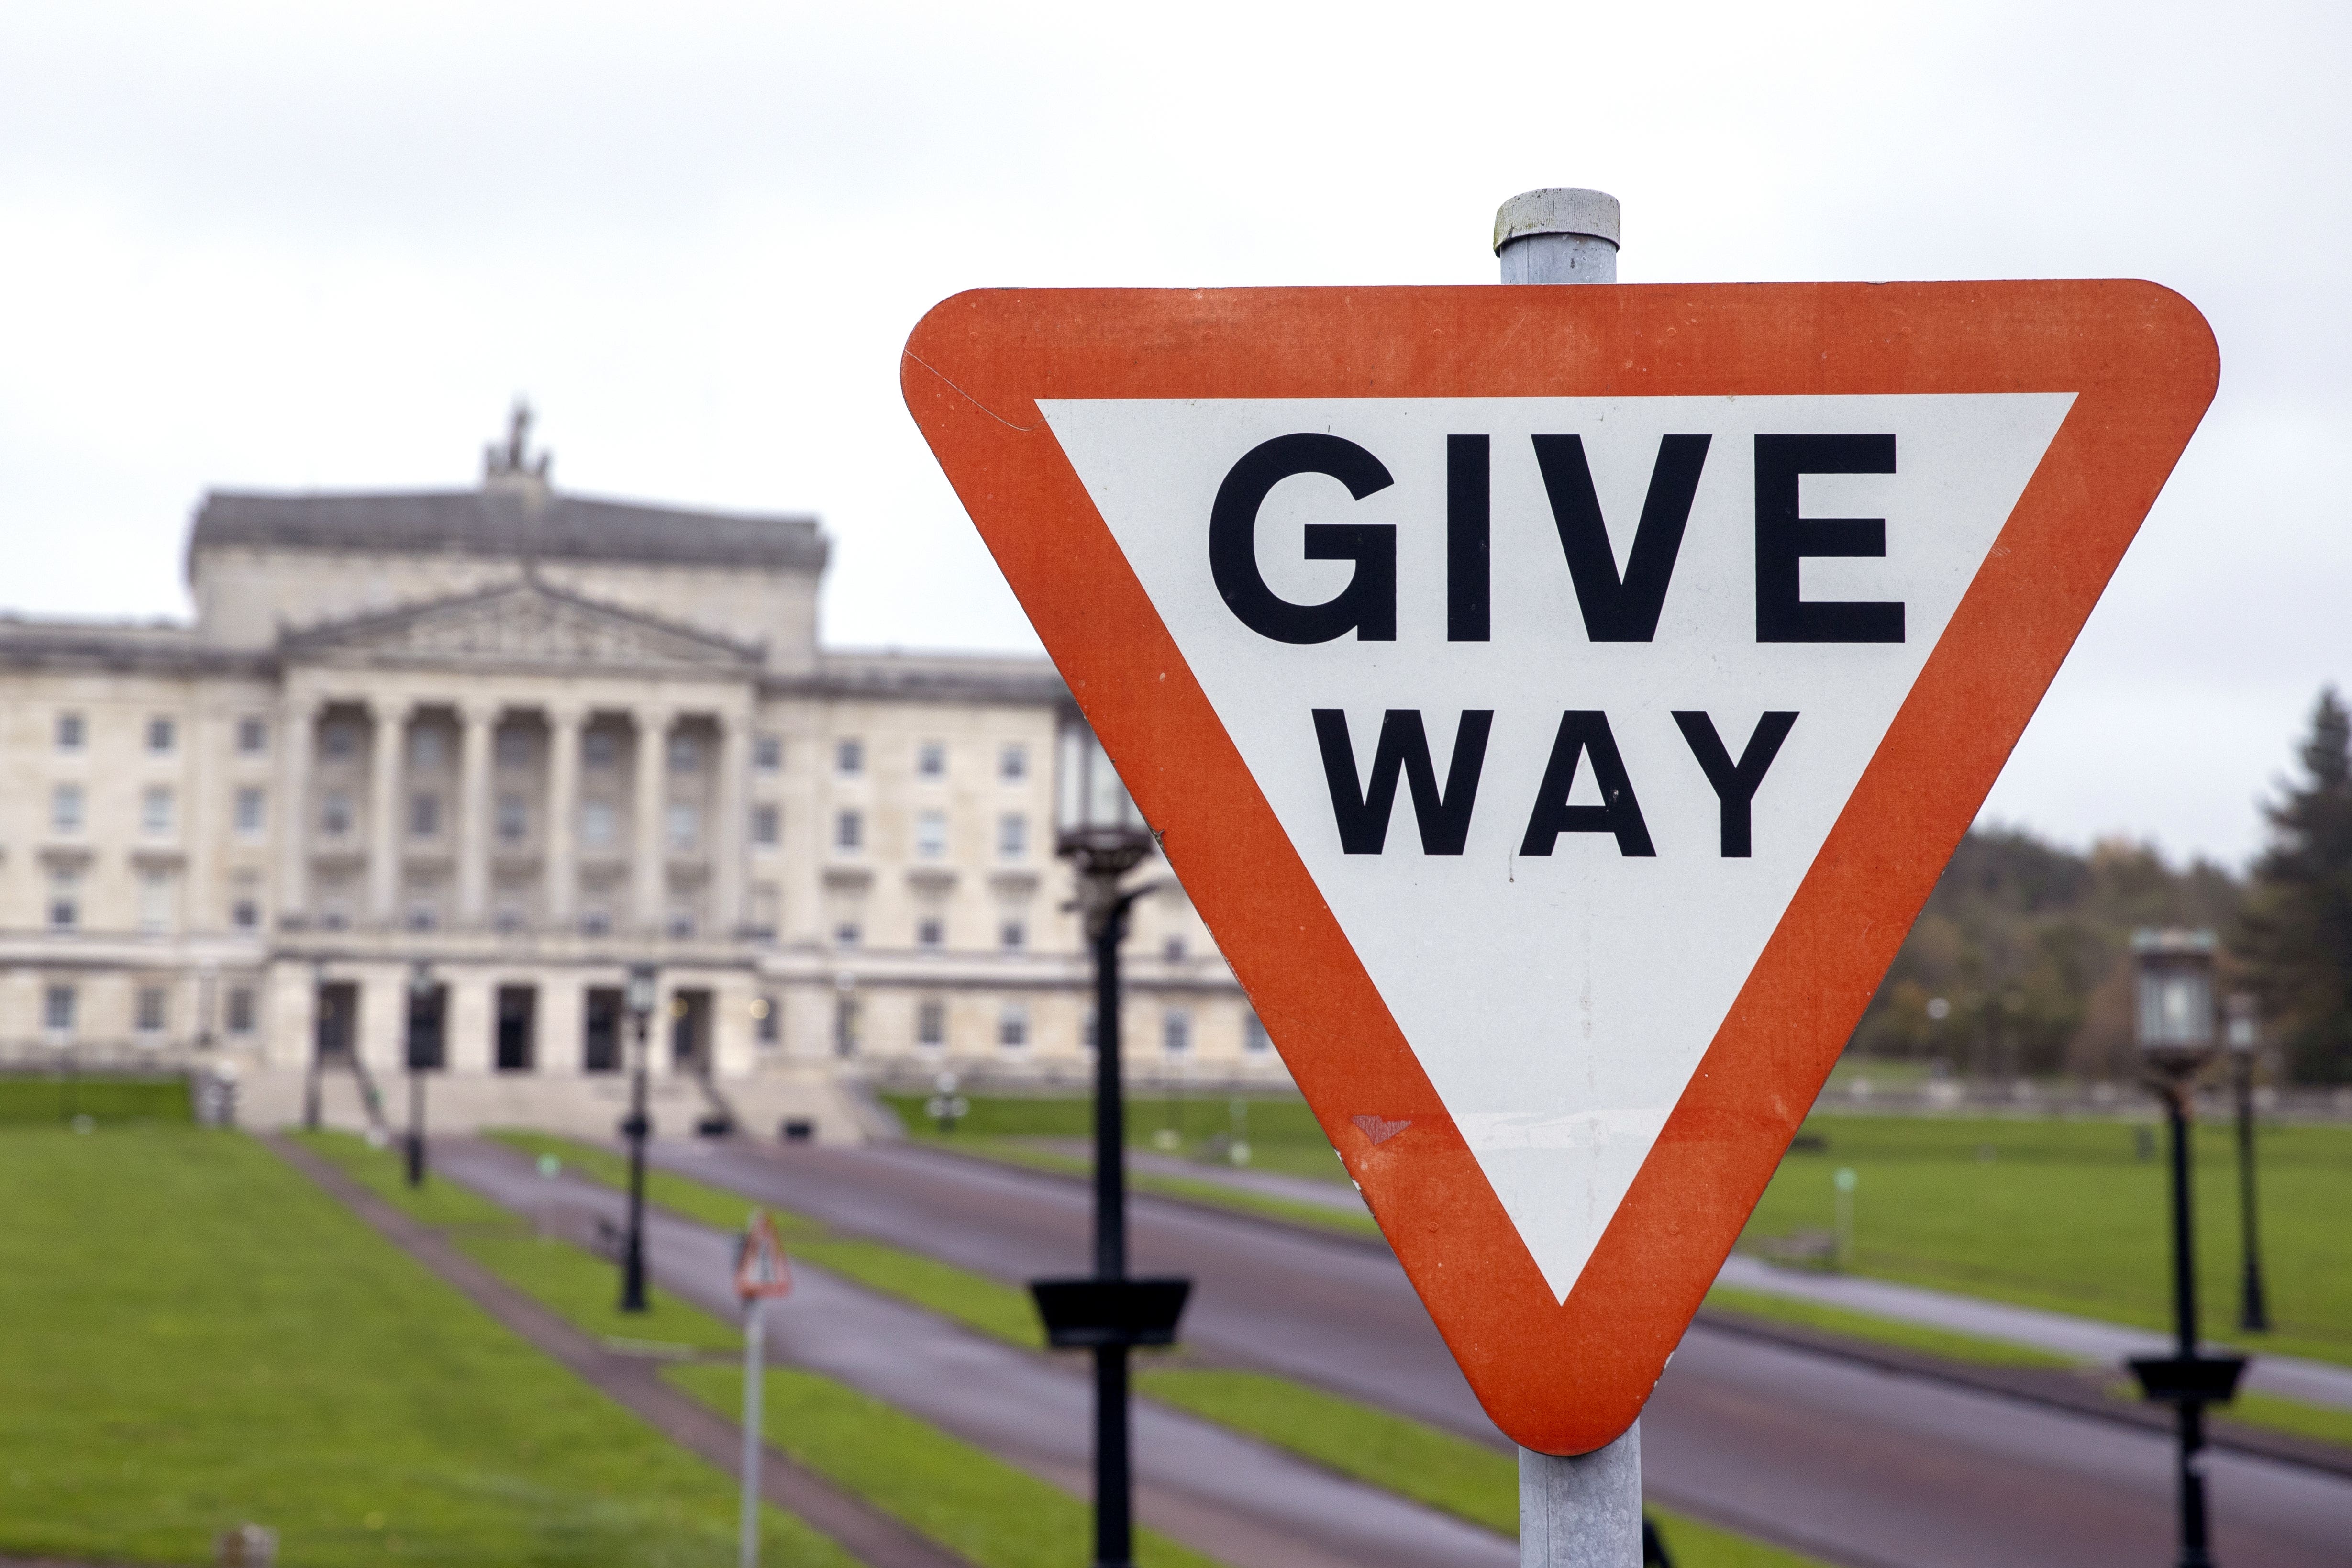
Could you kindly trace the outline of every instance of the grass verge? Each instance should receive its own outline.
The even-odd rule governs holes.
[[[99,1126],[131,1122],[189,1124],[193,1119],[188,1084],[184,1078],[113,1078],[74,1074],[10,1075],[0,1075],[0,1127],[65,1126],[84,1116]]]
[[[781,1368],[766,1373],[763,1434],[774,1447],[983,1568],[1032,1568],[1039,1562],[1084,1562],[1090,1541],[1090,1510],[1086,1503],[881,1401],[815,1373]],[[613,1267],[567,1244],[530,1237],[510,1213],[446,1181],[429,1183],[421,1195],[405,1186],[396,1157],[347,1135],[320,1134],[310,1142],[372,1189],[417,1217],[451,1227],[455,1243],[505,1279],[584,1330],[612,1338],[627,1337],[706,1351],[739,1351],[740,1330],[658,1289],[650,1291],[652,1311],[642,1318],[616,1311]],[[731,1419],[740,1411],[743,1384],[739,1366],[688,1363],[666,1370],[667,1379]],[[1145,1568],[1216,1568],[1212,1562],[1152,1531],[1139,1532],[1139,1559]],[[745,1205],[729,1194],[739,1220]]]
[[[1917,1325],[1810,1301],[1717,1285],[1709,1291],[1705,1305],[1717,1311],[1805,1328],[1970,1363],[2004,1367],[2068,1369],[2082,1364],[2070,1358],[2013,1343]]]
[[[1141,1392],[1349,1476],[1504,1534],[1516,1536],[1517,1526],[1517,1469],[1515,1458],[1430,1426],[1275,1376],[1237,1371],[1172,1368],[1144,1371],[1137,1380]],[[1662,1510],[1651,1510],[1677,1568],[1821,1568],[1806,1559]]]
[[[9,1224],[0,1227],[0,1550],[17,1554],[135,1563],[210,1563],[218,1533],[250,1520],[278,1530],[284,1560],[326,1568],[419,1562],[464,1568],[581,1568],[622,1562],[661,1568],[716,1568],[733,1560],[734,1500],[729,1482],[507,1331],[247,1137],[184,1127],[75,1133],[26,1129],[0,1135],[0,1190],[10,1194]],[[786,1515],[771,1514],[765,1541],[777,1564],[848,1568],[838,1549]]]
[[[838,1237],[808,1217],[772,1209],[790,1254],[871,1289],[950,1318],[982,1332],[1027,1349],[1042,1346],[1042,1329],[1027,1290],[917,1254],[864,1238]],[[752,1206],[740,1194],[673,1173],[648,1171],[647,1199],[682,1216],[721,1228],[740,1229]],[[498,1141],[536,1156],[552,1156],[586,1177],[617,1188],[626,1182],[626,1160],[611,1151],[556,1136],[525,1132],[494,1133]]]

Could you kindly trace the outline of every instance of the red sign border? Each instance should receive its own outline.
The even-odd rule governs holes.
[[[907,405],[1221,947],[1491,1418],[1521,1446],[1559,1455],[1592,1451],[1632,1425],[1944,867],[2212,398],[2220,364],[2210,329],[2179,295],[2146,281],[972,291],[942,301],[913,331],[900,365]],[[1557,1302],[1038,409],[1038,399],[1768,395],[2072,392],[2077,398],[1566,1302]],[[1375,1143],[1356,1117],[1406,1128]]]

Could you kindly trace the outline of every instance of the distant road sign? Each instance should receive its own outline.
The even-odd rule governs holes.
[[[740,1245],[735,1283],[739,1298],[746,1301],[783,1298],[792,1291],[792,1276],[771,1215],[763,1210],[753,1213]]]
[[[2214,393],[2218,355],[2203,319],[2174,293],[2134,281],[1944,284],[970,292],[934,308],[908,341],[901,374],[908,405],[1493,1418],[1521,1445],[1554,1454],[1596,1449],[1631,1424],[1935,882]]]

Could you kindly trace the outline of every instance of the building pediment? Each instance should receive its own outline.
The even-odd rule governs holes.
[[[764,649],[554,588],[534,577],[495,588],[280,634],[280,652],[290,662],[575,670],[584,666],[630,671],[726,673],[757,668],[764,659]]]

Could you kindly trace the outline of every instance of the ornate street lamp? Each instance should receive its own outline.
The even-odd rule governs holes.
[[[1152,851],[1154,838],[1091,731],[1074,722],[1064,729],[1058,773],[1057,852],[1076,869],[1078,909],[1094,958],[1096,987],[1095,1209],[1094,1274],[1088,1279],[1037,1279],[1031,1284],[1052,1347],[1091,1349],[1096,1363],[1094,1568],[1128,1568],[1133,1562],[1129,1356],[1134,1345],[1171,1345],[1191,1281],[1181,1279],[1128,1279],[1126,1272],[1123,1103],[1119,1024],[1119,953],[1132,905],[1152,884],[1122,889],[1120,880]]]
[[[2256,1167],[2252,1085],[2255,1057],[2260,1042],[2260,1023],[2255,997],[2240,993],[2228,998],[2225,1042],[2232,1063],[2236,1104],[2236,1142],[2240,1180],[2242,1270],[2240,1328],[2245,1331],[2266,1332],[2270,1330],[2259,1255],[2256,1189]]]
[[[421,1187],[425,1180],[425,1069],[435,1064],[430,1058],[437,1053],[440,1031],[438,1018],[433,1015],[438,989],[429,963],[421,959],[413,962],[407,988],[408,1017],[405,1053],[410,1090],[409,1126],[406,1137],[406,1169],[409,1186]]]
[[[647,1310],[643,1235],[646,1145],[650,1131],[648,1102],[649,1030],[657,994],[657,970],[651,963],[630,965],[624,999],[634,1022],[635,1053],[631,1113],[621,1128],[630,1143],[630,1178],[628,1219],[622,1262],[621,1311],[642,1313]]]
[[[2201,1460],[2204,1405],[2230,1401],[2246,1363],[2241,1355],[2200,1355],[2189,1142],[2191,1079],[2210,1059],[2215,1045],[2212,973],[2216,939],[2211,931],[2142,931],[2134,937],[2137,1037],[2149,1083],[2165,1104],[2170,1137],[2174,1284],[2177,1352],[2169,1357],[2134,1357],[2130,1363],[2147,1398],[2177,1406],[2179,1439],[2179,1568],[2211,1568]]]

